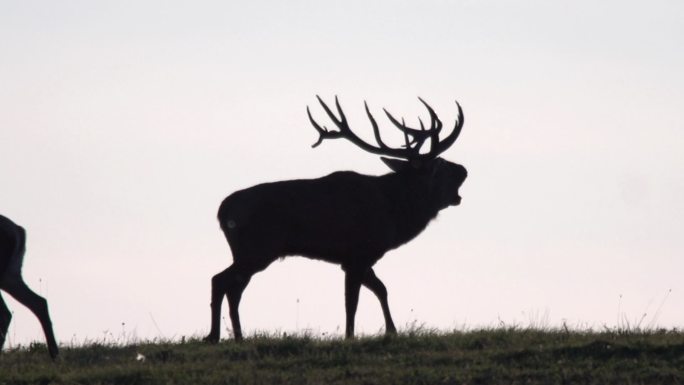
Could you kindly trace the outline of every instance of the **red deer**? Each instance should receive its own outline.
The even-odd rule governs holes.
[[[58,353],[58,347],[53,333],[51,320],[48,311],[47,301],[32,291],[23,280],[21,271],[25,249],[26,234],[24,229],[0,214],[0,288],[32,311],[40,321],[46,338],[50,356],[54,359]],[[0,294],[0,350],[4,344],[12,315]]]
[[[262,184],[238,191],[225,198],[218,211],[218,220],[232,252],[234,264],[212,277],[211,314],[211,330],[205,341],[218,342],[220,335],[220,314],[223,298],[227,297],[234,338],[241,341],[242,337],[238,308],[243,291],[254,274],[263,270],[280,257],[297,255],[341,265],[345,277],[346,338],[353,338],[355,316],[361,284],[371,290],[380,301],[388,334],[396,332],[387,301],[387,290],[373,270],[373,266],[388,251],[396,248],[416,237],[443,208],[460,204],[459,188],[467,177],[467,170],[462,166],[437,157],[456,141],[464,122],[461,106],[457,104],[459,114],[453,131],[440,141],[442,125],[434,110],[420,98],[430,114],[431,126],[427,129],[420,120],[420,128],[411,128],[384,110],[390,121],[404,134],[406,146],[397,148],[386,145],[381,138],[377,123],[365,103],[365,109],[372,126],[377,146],[368,143],[352,132],[336,97],[335,101],[339,119],[317,95],[322,108],[338,128],[330,131],[316,122],[306,107],[310,121],[320,136],[313,148],[326,139],[345,138],[368,152],[389,157],[380,158],[393,172],[380,176],[363,175],[352,171],[341,171],[316,179],[289,180]],[[420,150],[429,142],[429,152]]]

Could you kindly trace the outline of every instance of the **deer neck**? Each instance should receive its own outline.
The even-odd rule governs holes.
[[[417,177],[400,173],[392,173],[384,176],[384,191],[396,229],[397,238],[395,247],[407,242],[422,232],[430,221],[436,217],[440,208],[431,190],[429,177]]]

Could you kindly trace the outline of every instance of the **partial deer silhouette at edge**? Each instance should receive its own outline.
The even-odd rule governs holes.
[[[393,172],[379,176],[364,175],[351,171],[341,171],[316,179],[289,180],[262,184],[238,191],[225,198],[218,211],[218,220],[232,252],[233,264],[212,278],[211,305],[211,330],[205,341],[216,342],[220,339],[220,316],[223,299],[227,297],[233,333],[236,341],[243,338],[238,309],[243,292],[254,274],[265,269],[279,257],[302,256],[341,265],[345,278],[346,338],[353,338],[355,317],[361,285],[367,287],[377,296],[383,312],[387,334],[397,333],[388,305],[386,287],[374,272],[373,266],[385,253],[406,243],[420,234],[442,209],[461,204],[459,189],[467,176],[467,170],[462,166],[443,159],[438,156],[453,144],[460,134],[464,121],[462,109],[457,102],[458,114],[453,130],[441,140],[442,123],[433,109],[421,99],[431,117],[429,129],[420,119],[420,128],[413,128],[384,111],[391,123],[403,133],[406,145],[398,148],[387,145],[382,139],[378,124],[365,103],[365,109],[372,126],[377,146],[364,141],[351,130],[336,96],[335,101],[337,115],[317,96],[322,108],[335,125],[337,130],[330,130],[317,123],[307,106],[307,113],[311,123],[320,136],[314,147],[328,139],[344,138],[366,151],[378,155]]]
[[[0,289],[8,293],[20,303],[30,309],[40,322],[45,335],[50,356],[54,359],[58,353],[58,348],[53,331],[46,300],[32,291],[23,280],[21,271],[25,251],[26,233],[24,229],[6,217],[0,215]],[[0,296],[0,350],[3,347],[12,316],[1,295]]]

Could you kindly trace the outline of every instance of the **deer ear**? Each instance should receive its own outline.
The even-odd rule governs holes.
[[[410,167],[410,162],[408,161],[390,158],[382,157],[380,158],[392,171],[396,172],[400,172]]]

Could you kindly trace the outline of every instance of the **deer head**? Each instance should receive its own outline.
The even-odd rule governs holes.
[[[337,97],[335,97],[335,103],[339,119],[317,94],[317,98],[326,113],[339,130],[333,131],[317,123],[312,116],[307,105],[307,113],[311,123],[320,135],[318,141],[311,146],[316,147],[326,139],[345,138],[364,150],[374,154],[381,155],[381,160],[395,173],[405,175],[410,178],[422,180],[429,188],[440,208],[460,204],[461,200],[458,190],[467,176],[467,171],[463,166],[442,159],[438,156],[451,146],[457,139],[463,126],[464,121],[463,110],[457,101],[458,115],[454,128],[449,135],[440,140],[443,125],[432,107],[421,98],[417,98],[426,108],[430,117],[430,127],[427,128],[419,116],[420,129],[409,127],[404,120],[399,121],[387,110],[383,109],[390,122],[404,134],[405,144],[402,148],[394,148],[389,146],[383,141],[377,122],[371,113],[368,104],[364,101],[365,111],[371,123],[377,146],[363,140],[351,130]],[[426,143],[429,143],[429,151],[422,151]]]

